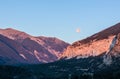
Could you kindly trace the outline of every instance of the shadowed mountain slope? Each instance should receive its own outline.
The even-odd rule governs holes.
[[[4,62],[6,64],[12,63],[10,64],[19,63],[25,63],[32,64],[43,63],[52,62],[57,60],[59,56],[69,44],[64,42],[64,41],[58,39],[54,37],[45,37],[41,36],[39,37],[35,37],[25,33],[26,32],[23,32],[10,28],[6,29],[0,29],[0,56],[1,62]],[[5,59],[7,60],[4,60]],[[7,61],[8,60],[10,61]]]

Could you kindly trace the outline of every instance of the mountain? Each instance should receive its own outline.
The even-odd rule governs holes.
[[[118,25],[113,26],[94,35],[83,40],[75,42],[70,46],[79,47],[80,45],[84,46],[84,48],[80,48],[84,51],[86,47],[88,44],[89,46],[87,48],[92,47],[89,45],[95,45],[95,46],[93,47],[98,46],[96,47],[99,52],[98,54],[92,53],[94,52],[88,52],[93,54],[84,54],[85,52],[81,55],[76,55],[65,58],[61,58],[61,59],[57,61],[44,64],[34,64],[15,66],[6,66],[0,65],[0,79],[120,79],[120,35],[119,31],[120,33],[119,27],[120,29],[120,24],[116,24]],[[12,45],[17,45],[14,47],[18,47],[18,44],[14,42],[15,43],[11,42],[14,41],[2,36],[1,36],[3,40],[0,42],[6,45],[3,45],[1,46],[7,46],[9,49],[9,51],[14,51],[14,53],[17,53],[16,49],[12,48],[11,44],[9,46],[8,43],[14,43]],[[9,42],[4,42],[4,40],[10,40]],[[91,41],[91,40],[95,40],[96,41]],[[83,45],[84,43],[85,45],[85,46]],[[68,49],[70,47],[69,45]],[[78,50],[78,49],[76,50],[77,52]],[[101,52],[100,50],[101,47]],[[44,37],[43,39],[45,39]],[[93,43],[94,42],[96,43]],[[103,44],[100,44],[101,43]],[[108,47],[105,47],[106,46]],[[106,49],[103,49],[104,48]],[[11,49],[13,50],[10,50]]]
[[[113,38],[108,51],[101,54],[97,56],[91,56],[84,58],[80,58],[74,57],[70,59],[65,60],[63,59],[53,62],[44,64],[29,65],[17,66],[0,66],[0,78],[3,79],[21,79],[21,78],[24,79],[120,79],[120,46],[120,33],[114,36],[116,37]],[[7,69],[7,73],[6,71]]]
[[[115,39],[113,39],[108,51],[106,53],[103,58],[103,62],[107,65],[111,65],[114,61],[117,61],[115,60],[116,58],[120,59],[120,33],[113,38]],[[116,64],[118,63],[120,62],[116,62]]]
[[[119,32],[120,34],[120,23],[117,24],[106,29],[87,38],[79,41],[74,42],[73,44],[67,47],[67,48],[60,58],[64,58],[66,57],[67,59],[78,56],[78,58],[92,56],[97,56],[107,51],[108,50],[113,38],[114,38],[114,36],[118,34]]]
[[[69,44],[64,42],[64,41],[58,39],[54,37],[45,37],[43,36],[35,37],[25,33],[26,32],[22,32],[11,28],[6,28],[8,29],[0,29],[0,64],[33,64],[44,63],[56,61],[61,53],[62,53]]]

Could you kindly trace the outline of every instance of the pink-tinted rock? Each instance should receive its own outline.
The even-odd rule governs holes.
[[[58,39],[54,37],[45,37],[41,36],[39,37],[35,37],[25,33],[26,32],[23,32],[10,28],[6,29],[0,29],[0,62],[2,62],[6,64],[13,64],[17,63],[15,64],[26,63],[30,64],[45,63],[52,62],[58,60],[59,55],[64,51],[69,44],[64,42],[64,41]]]
[[[63,53],[61,57],[63,58],[65,57],[72,58],[70,57],[81,56],[94,56],[99,55],[106,52],[108,50],[111,43],[115,35],[118,35],[116,34],[120,33],[120,23],[117,24],[106,29],[87,38],[73,43],[72,45],[68,46],[64,53]],[[117,50],[120,48],[116,47],[116,51]]]

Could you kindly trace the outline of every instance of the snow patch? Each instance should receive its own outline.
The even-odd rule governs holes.
[[[27,59],[24,54],[19,54],[22,58]]]
[[[35,50],[34,49],[34,53],[35,57],[39,60],[37,61],[41,61],[40,56],[39,58],[39,53]]]

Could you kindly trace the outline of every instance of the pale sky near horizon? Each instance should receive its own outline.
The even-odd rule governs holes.
[[[12,28],[23,31],[34,36],[43,36],[56,37],[67,42],[71,43],[75,41],[80,40],[89,36],[100,31],[113,25],[120,22],[120,0],[0,0],[0,28]]]

